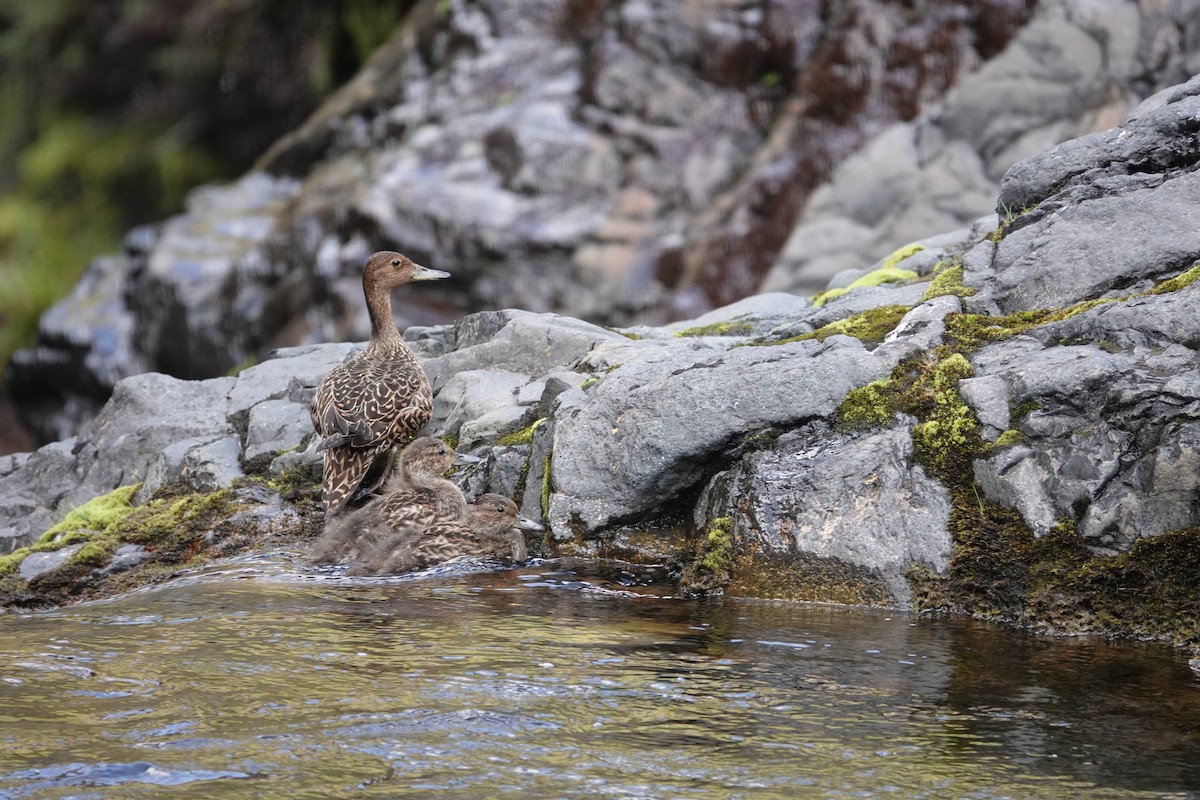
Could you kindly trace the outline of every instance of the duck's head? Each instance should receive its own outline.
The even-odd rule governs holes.
[[[456,460],[456,453],[453,447],[437,437],[427,436],[415,439],[401,452],[400,459],[404,469],[411,473],[433,477],[443,475]]]
[[[519,509],[513,501],[503,495],[492,493],[485,493],[477,498],[473,505],[472,516],[478,523],[490,529],[498,531],[503,531],[515,526],[527,530],[543,530],[541,525],[526,518],[519,516]]]
[[[473,521],[478,525],[491,531],[502,532],[512,527],[518,516],[518,508],[514,502],[505,496],[493,493],[487,493],[479,496],[474,502],[471,511]]]
[[[421,266],[400,253],[392,251],[381,251],[373,254],[367,261],[363,276],[364,286],[369,290],[374,287],[389,290],[413,281],[434,280],[450,277],[450,273]]]

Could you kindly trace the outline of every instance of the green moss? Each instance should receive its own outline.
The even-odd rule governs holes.
[[[543,417],[536,420],[530,425],[524,429],[500,436],[497,440],[497,444],[503,446],[511,446],[532,444],[534,434],[538,427],[544,423],[546,419]]]
[[[1040,623],[1065,632],[1095,631],[1122,636],[1149,637],[1193,646],[1200,643],[1200,528],[1182,529],[1138,540],[1125,554],[1095,558],[1070,525],[1060,525],[1052,535],[1037,543],[1033,557],[1032,579],[1028,601],[1030,614]]]
[[[549,514],[550,497],[552,490],[551,477],[552,455],[552,450],[544,457],[542,466],[541,509],[543,519],[549,519]]]
[[[601,378],[597,376],[592,376],[585,380],[580,386],[581,389],[585,390],[590,388],[601,380]]]
[[[141,485],[137,484],[119,488],[105,495],[99,496],[71,511],[58,523],[46,531],[39,539],[39,543],[44,544],[58,543],[65,544],[71,543],[67,537],[82,532],[93,533],[101,533],[112,530],[116,524],[125,519],[134,510],[131,501]]]
[[[748,322],[736,322],[724,321],[685,329],[674,332],[675,337],[730,336],[741,336],[748,335],[753,332],[753,326]]]
[[[938,273],[920,299],[924,302],[938,296],[953,295],[961,298],[974,295],[976,290],[963,284],[964,271],[962,265],[955,265],[947,268]]]
[[[1161,282],[1148,293],[1153,295],[1162,294],[1178,291],[1194,283],[1200,276],[1200,262],[1179,275]]]
[[[696,542],[692,559],[685,567],[681,579],[681,588],[690,592],[706,593],[722,589],[732,581],[734,560],[733,519],[728,515],[711,520]]]
[[[829,324],[815,331],[776,341],[757,341],[745,343],[752,346],[773,346],[808,340],[823,341],[831,335],[847,335],[857,338],[865,344],[879,344],[896,326],[911,307],[902,305],[888,305],[874,308]]]
[[[892,422],[900,408],[898,399],[894,390],[894,382],[889,379],[875,381],[850,392],[835,412],[836,425],[841,431],[884,427]]]
[[[990,444],[989,449],[997,449],[1011,446],[1025,442],[1027,438],[1020,431],[1013,429],[1008,429],[1001,433],[994,442]]]
[[[944,351],[903,360],[888,379],[875,382],[851,391],[835,412],[836,425],[843,430],[884,427],[893,421],[897,412],[910,414],[919,420],[912,433],[915,457],[932,474],[943,479],[954,478],[962,474],[970,474],[970,463],[983,449],[979,423],[958,392],[958,382],[974,374],[970,364],[961,354]]]
[[[830,301],[842,296],[857,288],[878,286],[888,283],[901,284],[911,282],[919,278],[918,274],[914,271],[886,265],[857,279],[847,286],[826,291],[813,298],[814,306],[819,307]]]
[[[1065,320],[1101,305],[1118,301],[1114,299],[1099,299],[1086,301],[1061,309],[1023,311],[1000,317],[972,314],[951,314],[946,317],[946,336],[951,345],[964,352],[971,352],[987,344],[1005,340],[1039,326]]]

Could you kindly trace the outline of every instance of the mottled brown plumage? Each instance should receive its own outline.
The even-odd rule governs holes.
[[[523,535],[512,529],[514,525],[529,529],[541,529],[539,525],[518,517],[518,508],[512,501],[501,495],[488,493],[480,496],[471,507],[466,521],[437,523],[418,532],[410,530],[395,533],[380,540],[374,549],[364,560],[353,565],[350,572],[354,574],[391,575],[420,569],[460,557],[491,558],[509,561],[523,561],[527,554]]]
[[[396,474],[391,485],[398,488],[394,492],[347,513],[334,516],[328,520],[324,531],[314,544],[308,560],[316,564],[344,564],[363,560],[381,539],[397,531],[412,528],[420,530],[436,522],[467,519],[468,507],[464,497],[456,485],[442,477],[455,459],[455,450],[436,437],[422,437],[415,440],[402,450],[397,461]]]
[[[407,440],[429,420],[433,401],[429,383],[414,354],[405,344],[391,314],[391,290],[408,282],[448,277],[448,273],[421,267],[397,252],[377,252],[368,259],[363,275],[363,290],[373,330],[366,348],[329,372],[318,386],[309,408],[314,428],[322,438],[317,450],[324,451],[323,504],[327,516],[339,511],[352,496],[376,456]]]
[[[371,524],[395,531],[410,529],[421,529],[439,522],[464,521],[468,514],[468,505],[460,489],[454,483],[441,476],[457,458],[455,451],[441,440],[433,437],[421,437],[408,446],[402,455],[395,474],[388,482],[388,492],[379,499],[368,504],[363,510],[371,515]]]

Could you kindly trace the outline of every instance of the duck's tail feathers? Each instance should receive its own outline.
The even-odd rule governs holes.
[[[327,517],[336,513],[344,507],[358,488],[376,456],[375,450],[343,446],[329,448],[324,451],[323,484],[323,507]]]

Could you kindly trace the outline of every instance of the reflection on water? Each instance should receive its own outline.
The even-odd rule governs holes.
[[[298,572],[286,555],[236,561],[121,598],[37,614],[0,617],[0,798],[283,797],[970,798],[1063,798],[1193,797],[1200,786],[1200,691],[1180,655],[1169,650],[1038,639],[964,620],[915,618],[896,613],[733,599],[681,600],[629,573],[585,571],[580,564],[545,563],[516,571],[432,574],[419,579],[357,580]]]

